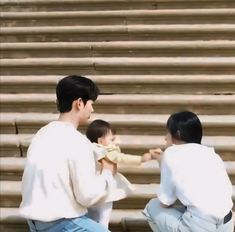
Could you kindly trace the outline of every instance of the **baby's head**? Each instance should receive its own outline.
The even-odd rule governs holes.
[[[97,143],[102,145],[104,146],[108,146],[114,143],[115,137],[115,132],[111,125],[107,122],[103,120],[97,119],[99,120],[94,120],[88,127],[86,133],[87,138],[93,143]]]
[[[203,132],[201,123],[197,115],[192,112],[188,111],[181,111],[183,112],[178,112],[171,115],[168,120],[167,123],[167,130],[168,132],[166,136],[166,141],[167,145],[177,144],[184,143],[196,143],[201,144],[201,141]]]

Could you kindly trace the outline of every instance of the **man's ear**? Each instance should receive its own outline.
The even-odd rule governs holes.
[[[84,103],[82,99],[80,98],[79,98],[75,101],[76,107],[76,108],[80,110],[84,108]]]

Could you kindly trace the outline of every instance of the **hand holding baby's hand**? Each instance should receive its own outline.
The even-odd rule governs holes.
[[[141,157],[141,161],[144,162],[152,160],[158,160],[160,163],[161,159],[161,158],[163,151],[159,148],[155,149],[151,149],[150,148],[149,153],[142,154],[144,155]]]
[[[141,158],[141,162],[144,162],[149,161],[153,158],[152,157],[150,153],[145,153]]]
[[[160,163],[161,160],[163,151],[159,148],[155,149],[150,149],[149,151],[151,155],[151,158],[154,159],[158,160]]]

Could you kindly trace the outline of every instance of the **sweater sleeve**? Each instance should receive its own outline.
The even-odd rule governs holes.
[[[158,197],[161,203],[168,206],[172,205],[177,199],[176,193],[175,190],[175,186],[174,184],[172,171],[168,163],[168,158],[167,160],[168,154],[166,150],[161,163],[161,173],[160,188],[158,193]]]
[[[124,164],[131,165],[140,165],[141,163],[141,156],[125,154],[120,152],[120,148],[119,147],[116,149],[108,149],[108,151],[106,155],[107,158],[114,163]]]

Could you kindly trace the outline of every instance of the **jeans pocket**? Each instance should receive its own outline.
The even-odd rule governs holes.
[[[68,219],[67,221],[66,219],[63,225],[58,232],[60,231],[63,232],[86,232],[86,230],[85,230],[72,221],[73,220]]]

